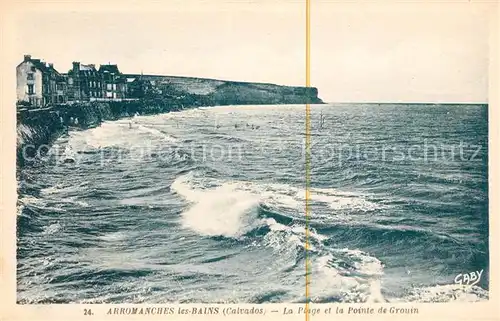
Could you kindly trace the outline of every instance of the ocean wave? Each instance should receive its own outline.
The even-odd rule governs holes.
[[[88,152],[94,149],[98,149],[114,147],[131,148],[138,146],[144,146],[144,144],[155,144],[160,142],[177,143],[177,138],[154,128],[142,125],[139,123],[134,123],[131,129],[128,124],[121,121],[115,121],[113,122],[104,122],[98,127],[83,131],[70,132],[65,147],[65,152],[77,153],[75,152]],[[132,130],[135,134],[130,134]]]
[[[82,131],[71,130],[52,146],[66,157],[73,156],[76,161],[72,166],[51,166],[54,159],[20,171],[17,226],[18,246],[18,302],[66,302],[146,303],[167,302],[191,303],[348,302],[424,302],[475,301],[487,298],[487,293],[477,288],[465,290],[449,285],[437,285],[454,279],[456,273],[488,268],[487,174],[483,163],[434,163],[382,162],[361,158],[332,163],[317,159],[313,167],[312,187],[307,190],[308,218],[305,214],[306,196],[300,152],[303,129],[302,107],[255,107],[228,107],[137,117],[129,129],[129,119],[105,122],[99,127]],[[316,147],[334,143],[365,146],[387,142],[386,126],[374,127],[369,110],[328,108],[344,126],[316,134]],[[202,145],[229,141],[239,144],[247,140],[251,146],[243,151],[247,162],[226,158],[217,161],[188,155],[201,151]],[[424,120],[424,127],[403,126],[391,142],[409,144],[428,127],[421,114],[410,119]],[[450,138],[472,142],[473,130]],[[309,298],[304,297],[306,265],[310,283]],[[246,121],[261,126],[259,131],[246,130]],[[458,132],[464,128],[444,128],[443,135]],[[389,110],[391,117],[398,117],[399,107]],[[478,285],[487,289],[489,280],[485,277]],[[400,116],[403,121],[409,120],[406,108]],[[458,125],[475,123],[464,118]],[[234,129],[234,123],[244,123],[242,128]],[[30,136],[29,129],[23,129],[21,135]],[[147,157],[141,153],[153,146]],[[215,121],[225,125],[216,130]]]
[[[469,286],[457,284],[448,284],[446,285],[439,285],[427,287],[418,287],[411,289],[405,297],[390,300],[393,302],[409,302],[428,303],[461,302],[474,302],[489,301],[489,292],[477,286]]]
[[[386,302],[381,292],[381,278],[383,274],[383,265],[378,259],[360,250],[342,249],[333,249],[327,254],[319,257],[313,265],[311,274],[315,277],[311,279],[310,292],[312,302],[327,302],[362,303],[377,303]]]
[[[57,232],[62,228],[61,224],[57,223],[55,223],[44,227],[42,234],[47,235],[55,234]]]
[[[323,223],[314,223],[315,228],[322,233],[328,234],[340,240],[348,240],[351,242],[355,242],[368,245],[376,246],[380,248],[393,244],[394,242],[403,243],[414,246],[425,246],[429,244],[452,245],[462,244],[462,242],[452,236],[440,231],[431,230],[409,226],[401,225],[392,225],[388,226],[384,225],[376,224],[369,222],[362,223],[342,222],[337,222],[333,225],[329,222]]]
[[[209,208],[215,212],[225,211],[228,215],[227,220],[231,217],[235,220],[246,215],[251,209],[253,218],[257,220],[256,210],[267,211],[269,215],[279,221],[286,221],[291,224],[291,220],[304,221],[305,189],[285,184],[249,182],[245,181],[224,181],[207,177],[194,170],[190,171],[178,177],[171,186],[172,190],[192,203],[197,203],[190,209],[203,212],[202,208]],[[339,191],[331,189],[312,188],[310,197],[313,201],[327,204],[333,209],[358,209],[364,211],[374,210],[383,206],[368,201],[362,196],[356,193]],[[191,218],[196,221],[197,216],[189,212]],[[211,214],[218,217],[217,221],[221,220],[220,214]],[[313,218],[318,214],[312,213]],[[233,222],[235,230],[237,225]],[[237,211],[232,214],[232,210]]]
[[[66,185],[61,183],[53,185],[54,186],[48,186],[40,189],[40,194],[44,196],[50,196],[54,195],[61,194],[61,193],[66,195],[72,193],[76,193],[80,192],[83,188],[88,187],[89,183],[88,181],[84,181],[77,184]]]
[[[153,135],[155,137],[159,138],[163,141],[172,142],[177,142],[178,140],[176,137],[166,134],[163,132],[154,128],[147,127],[142,125],[138,125],[137,128],[139,131]]]
[[[306,250],[312,258],[314,278],[310,287],[316,303],[335,297],[342,302],[380,302],[384,300],[380,291],[380,279],[383,274],[383,266],[379,260],[362,251],[343,248],[339,249],[327,247],[324,242],[329,238],[311,228],[307,229],[302,221],[298,221],[271,207],[276,206],[296,206],[298,202],[291,202],[289,198],[271,197],[266,192],[281,190],[296,196],[297,189],[281,185],[262,186],[256,187],[247,182],[218,182],[215,187],[208,188],[195,179],[193,171],[177,178],[170,188],[193,204],[181,214],[183,225],[203,235],[218,235],[237,238],[241,240],[252,239],[249,246],[266,247],[276,253],[276,263],[285,271],[303,271]],[[299,273],[297,281],[304,277]],[[354,299],[352,293],[357,293]]]
[[[18,199],[19,204],[23,206],[23,209],[26,205],[37,208],[42,208],[47,206],[47,201],[41,198],[38,198],[34,196],[30,195],[24,195]]]
[[[248,140],[230,135],[214,134],[216,135],[211,135],[211,139],[221,140],[231,142],[235,142],[242,143],[249,142]]]
[[[122,232],[110,232],[112,233],[104,234],[98,237],[99,239],[100,240],[108,242],[119,242],[124,240],[129,237],[128,236],[126,233]]]
[[[229,184],[222,185],[214,189],[209,190],[205,189],[194,189],[189,184],[191,175],[185,175],[175,180],[171,187],[171,189],[188,200],[190,202],[194,204],[182,213],[182,222],[183,226],[191,229],[203,235],[216,236],[239,236],[245,233],[243,229],[247,228],[256,218],[256,210],[259,200],[256,196],[246,192],[236,190],[233,185]]]

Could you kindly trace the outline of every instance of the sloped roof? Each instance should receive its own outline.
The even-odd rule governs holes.
[[[54,67],[49,65],[50,66],[46,66],[47,69],[52,72],[59,76],[60,74]]]
[[[30,60],[34,65],[35,67],[44,73],[53,73],[57,75],[61,75],[60,74],[53,66],[51,66],[44,62],[39,59],[30,59]]]
[[[30,59],[30,62],[38,69],[43,72],[48,72],[49,70],[49,69],[45,63],[39,59]]]
[[[120,73],[116,64],[107,64],[105,65],[100,65],[99,72],[103,72],[102,73],[106,72],[118,74]]]
[[[121,76],[117,78],[116,81],[118,83],[127,83],[127,78],[123,76]]]
[[[91,65],[80,64],[79,70],[82,71],[96,71],[96,70],[95,66]]]

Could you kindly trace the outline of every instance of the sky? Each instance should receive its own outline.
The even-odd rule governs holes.
[[[18,12],[13,32],[15,39],[15,52],[21,62],[25,53],[55,64],[56,69],[65,73],[74,61],[99,64],[116,62],[122,72],[188,76],[305,86],[306,65],[305,60],[305,1],[243,1],[171,1],[153,5],[148,2],[114,2],[110,0],[98,2],[87,1],[87,5],[73,6],[58,4],[52,7],[47,4],[32,5]],[[468,3],[406,4],[393,5],[375,4],[354,5],[331,1],[311,0],[311,85],[318,88],[320,98],[328,102],[482,102],[488,101],[489,25],[488,6]]]

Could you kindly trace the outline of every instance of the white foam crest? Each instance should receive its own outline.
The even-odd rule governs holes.
[[[147,127],[142,125],[138,125],[137,128],[139,131],[153,135],[155,137],[161,138],[162,140],[170,142],[177,142],[177,139],[158,130],[154,128]]]
[[[410,294],[402,298],[390,300],[395,302],[399,301],[406,302],[432,303],[441,302],[439,303],[448,302],[474,302],[487,301],[489,298],[489,292],[477,286],[469,286],[457,284],[450,284],[446,285],[439,285],[428,287],[413,288],[410,292]]]
[[[129,144],[134,135],[131,135],[127,125],[119,122],[104,122],[98,127],[83,131],[70,132],[68,141],[68,145],[75,150],[84,150],[90,147],[95,149]]]
[[[215,190],[208,190],[203,187],[204,183],[200,178],[195,178],[193,172],[187,174],[179,177],[172,184],[171,189],[191,202],[196,203],[203,203],[203,206],[207,206],[215,210],[212,206],[222,207],[224,202],[230,202],[224,206],[230,208],[231,204],[235,205],[234,211],[244,210],[247,206],[244,199],[250,199],[248,207],[256,206],[260,202],[272,208],[285,209],[291,209],[294,211],[300,211],[303,209],[305,200],[305,190],[303,189],[284,184],[268,183],[257,183],[242,181],[233,181],[220,184]],[[291,227],[280,225],[274,221],[267,220],[259,223],[268,225],[273,230],[286,230],[304,239],[305,231],[305,227],[301,226],[295,226]],[[326,238],[325,236],[318,234],[313,231],[308,231],[309,236],[320,242]],[[321,200],[327,202],[338,202],[335,196],[323,195]],[[206,202],[205,198],[211,198],[211,203]],[[234,200],[234,197],[241,198],[241,201]],[[333,193],[332,190],[324,190],[328,193]],[[189,214],[194,219],[195,215],[191,212]],[[351,205],[356,202],[349,199]],[[359,198],[358,202],[363,202],[362,198]],[[208,182],[213,185],[214,182]],[[232,226],[236,226],[234,222]]]
[[[46,198],[50,198],[54,199],[56,197],[58,198],[58,202],[65,203],[69,203],[77,205],[81,207],[88,207],[89,205],[86,201],[79,200],[77,196],[64,196],[62,197],[56,194],[78,192],[80,188],[81,188],[87,185],[87,181],[77,185],[64,186],[63,184],[57,184],[53,186],[47,187],[40,190],[41,195],[45,196]]]
[[[381,205],[368,201],[360,195],[355,193],[338,191],[334,189],[322,189],[312,188],[310,195],[310,199],[314,201],[321,202],[327,204],[330,208],[336,210],[349,208],[348,209],[366,210],[365,211],[376,209],[381,207]]]
[[[76,199],[76,197],[70,197],[60,201],[62,202],[69,203],[77,205],[81,207],[88,207],[90,206],[87,202]]]
[[[249,183],[243,186],[243,187],[260,194],[269,205],[296,209],[301,211],[304,207],[305,201],[305,189],[299,188],[284,184],[255,184]],[[327,204],[330,208],[335,210],[344,209],[371,210],[380,208],[381,205],[368,201],[361,195],[357,193],[339,191],[335,189],[317,188],[311,188],[309,195],[311,200]]]
[[[56,224],[52,224],[45,227],[42,233],[42,234],[46,235],[50,235],[55,233],[61,229],[61,225],[58,223],[54,223]]]
[[[259,196],[261,202],[272,207],[279,208],[285,208],[297,210],[303,210],[304,202],[299,196],[301,189],[285,184],[265,183],[258,183],[242,181],[230,182],[239,190],[246,191]]]
[[[64,186],[61,184],[56,184],[56,185],[40,189],[40,193],[43,195],[51,195],[56,194],[64,190]]]
[[[383,273],[383,268],[381,263],[377,258],[372,257],[361,251],[357,250],[342,249],[320,257],[314,261],[312,269],[311,288],[311,296],[317,298],[335,296],[346,302],[362,302],[375,303],[386,302],[381,293],[381,277]],[[347,264],[337,264],[340,262],[347,262]]]
[[[70,132],[67,145],[64,152],[67,157],[73,156],[76,151],[82,151],[90,148],[94,149],[107,148],[117,146],[129,148],[136,146],[142,146],[154,140],[160,140],[164,142],[177,142],[176,138],[166,134],[154,128],[147,127],[136,122],[132,124],[131,129],[128,122],[120,121],[104,122],[98,127],[83,131]]]
[[[196,190],[193,181],[193,172],[188,172],[190,173],[177,177],[171,185],[171,190],[178,194],[182,196],[189,201],[196,202],[200,196],[200,192]]]
[[[332,256],[330,257],[329,266],[337,269],[345,275],[355,277],[380,277],[383,273],[383,267],[381,263],[378,259],[358,250],[351,250],[346,248],[342,249],[332,250]]]
[[[265,235],[263,240],[263,244],[272,248],[280,253],[293,251],[295,253],[298,248],[306,249],[306,238],[308,238],[307,250],[316,252],[320,251],[321,247],[320,243],[328,237],[317,233],[311,230],[306,230],[305,226],[301,225],[294,225],[290,226],[279,223],[273,218],[264,218],[259,221],[260,224],[264,224],[268,226],[271,231]]]
[[[230,203],[225,205],[229,211],[231,203],[235,204],[235,211],[244,210],[247,206],[243,199],[250,199],[248,207],[256,206],[259,202],[278,210],[289,209],[293,210],[292,215],[303,210],[305,202],[305,191],[306,190],[285,184],[269,183],[258,183],[243,181],[233,181],[214,185],[219,185],[216,190],[203,188],[205,182],[199,178],[195,178],[193,172],[179,177],[175,180],[171,187],[173,191],[182,196],[191,202],[200,203],[215,210],[212,206],[222,207],[225,199]],[[316,201],[327,203],[333,208],[359,208],[368,209],[377,205],[367,201],[362,197],[354,193],[347,193],[339,192],[333,189],[313,189],[317,194],[311,193],[311,198]],[[266,224],[270,227],[272,231],[281,230],[286,230],[303,239],[305,234],[305,226],[295,226],[291,227],[280,225],[274,221],[267,220],[259,224]],[[320,242],[327,238],[310,230],[308,233],[309,236]],[[193,220],[195,217],[194,213],[189,213]],[[210,197],[211,203],[203,200]],[[233,197],[241,198],[241,201],[234,200]],[[213,185],[213,180],[209,184]],[[232,226],[236,226],[234,222]]]
[[[265,225],[266,223],[269,227],[271,231],[286,231],[290,230],[290,227],[276,222],[276,220],[272,218],[266,218],[265,220],[264,218]]]
[[[110,233],[99,236],[99,239],[108,242],[116,242],[121,241],[127,238],[128,236],[126,233],[122,232],[113,232],[111,233]]]
[[[183,196],[192,203],[191,207],[182,213],[182,223],[184,227],[191,229],[202,235],[236,237],[240,236],[253,227],[256,222],[256,207],[259,202],[259,198],[253,194],[243,191],[239,191],[234,184],[227,183],[213,189],[194,189],[189,183],[188,177],[181,177],[172,184],[172,190]]]
[[[35,197],[34,196],[26,195],[19,199],[19,201],[23,206],[26,205],[32,205],[38,207],[44,207],[47,205],[46,201],[43,200]]]
[[[52,210],[58,212],[66,212],[66,210],[60,207],[54,207],[48,206],[48,204],[46,200],[41,199],[31,196],[27,195],[19,199],[20,206],[24,207],[25,206],[32,207],[40,209],[48,210]]]
[[[322,235],[310,230],[308,230],[307,233],[308,237],[311,237],[315,239],[320,242],[325,240],[329,238],[323,235]],[[303,226],[293,226],[291,229],[294,233],[299,234],[306,234],[306,228]]]
[[[304,206],[304,202],[301,202],[298,196],[301,190],[288,185],[280,184],[253,184],[248,187],[254,192],[258,193],[262,196],[269,205],[275,206],[295,209],[299,209]]]
[[[293,234],[293,229],[289,226],[284,225],[277,222],[272,218],[267,218],[262,221],[270,228],[271,232],[267,233],[264,237],[264,245],[268,246],[280,252],[289,252],[293,250],[294,254],[297,247],[304,247],[304,243],[300,236],[294,233]]]
[[[313,263],[310,272],[312,276],[310,279],[310,297],[312,301],[316,301],[333,296],[348,302],[365,302],[368,290],[367,286],[360,284],[357,279],[345,276],[337,269],[329,265],[333,257],[332,253],[318,258]]]
[[[21,204],[20,203],[17,207],[17,216],[22,215],[22,213],[25,207],[25,205]]]

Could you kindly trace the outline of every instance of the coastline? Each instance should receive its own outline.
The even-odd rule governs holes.
[[[48,151],[48,147],[70,127],[74,128],[87,129],[99,126],[102,122],[130,117],[136,114],[143,115],[151,115],[196,108],[235,105],[258,105],[311,104],[323,104],[322,100],[317,97],[317,91],[315,87],[313,97],[308,95],[293,97],[293,99],[282,99],[277,101],[273,99],[257,99],[253,97],[244,101],[232,99],[220,100],[215,101],[199,99],[200,97],[185,96],[167,99],[163,97],[156,97],[140,99],[81,102],[68,105],[55,105],[43,108],[19,108],[17,112],[17,141],[16,152],[17,158],[16,163],[19,170],[34,163]]]

